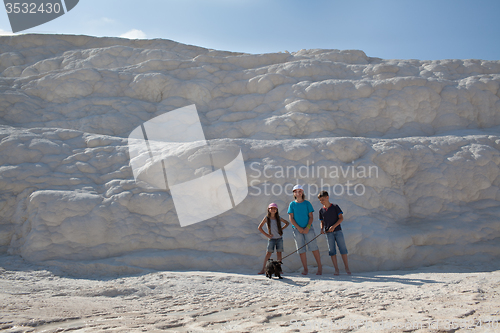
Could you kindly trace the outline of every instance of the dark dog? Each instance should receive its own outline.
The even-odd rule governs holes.
[[[265,267],[265,276],[271,279],[273,274],[280,279],[283,279],[280,274],[281,273],[282,273],[281,265],[282,263],[281,261],[277,261],[270,259],[269,259]]]

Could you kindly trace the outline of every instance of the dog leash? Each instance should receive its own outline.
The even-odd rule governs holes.
[[[303,245],[303,246],[287,255],[287,256],[284,257],[280,260],[282,261],[289,256],[293,254],[303,248],[317,238],[321,235],[321,231],[319,234],[307,243]]]

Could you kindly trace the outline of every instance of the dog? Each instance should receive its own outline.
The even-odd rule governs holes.
[[[280,279],[283,279],[280,274],[282,273],[282,269],[281,266],[282,262],[280,261],[276,261],[272,259],[269,259],[265,267],[265,275],[270,279],[271,279],[273,274]]]

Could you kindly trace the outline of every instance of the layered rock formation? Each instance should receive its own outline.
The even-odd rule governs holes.
[[[315,209],[315,227],[318,232],[317,212],[321,206],[315,197],[320,188],[328,189],[345,214],[343,226],[354,270],[396,269],[438,263],[451,258],[472,257],[485,260],[499,256],[500,218],[500,150],[500,61],[462,60],[421,61],[372,59],[360,51],[318,50],[256,55],[216,51],[163,40],[140,40],[54,35],[28,35],[0,38],[0,251],[21,255],[25,260],[111,271],[136,268],[226,270],[260,268],[266,241],[256,229],[269,202],[276,202],[283,217],[292,198],[290,184],[302,183]],[[141,186],[134,180],[126,138],[134,128],[166,112],[195,103],[206,138],[214,148],[240,147],[245,163],[250,191],[246,199],[233,210],[190,227],[180,228],[170,192]],[[289,229],[285,233],[285,254],[296,249]],[[289,271],[300,268],[299,256],[290,256],[285,266]],[[324,238],[319,237],[323,260],[329,262]]]

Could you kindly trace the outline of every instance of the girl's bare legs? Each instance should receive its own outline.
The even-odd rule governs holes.
[[[258,274],[264,274],[265,270],[265,267],[268,260],[271,257],[272,253],[273,252],[267,252],[266,250],[266,254],[264,262],[262,269]]]
[[[282,252],[277,252],[277,261],[279,261],[279,263],[282,259]],[[281,272],[281,275],[283,275],[283,272]]]

